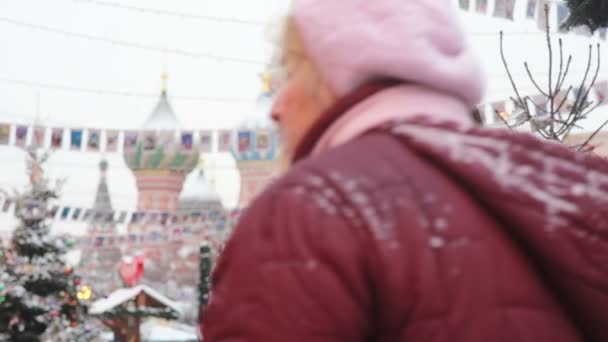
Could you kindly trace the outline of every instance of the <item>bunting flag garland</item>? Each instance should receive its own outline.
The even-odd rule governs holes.
[[[49,127],[38,125],[30,126],[16,123],[0,122],[0,146],[16,146],[24,149],[29,145],[45,149],[58,150],[67,150],[86,153],[119,153],[132,152],[137,148],[152,150],[176,146],[183,152],[198,150],[202,153],[222,152],[232,152],[238,160],[271,160],[276,157],[278,146],[277,132],[270,128],[262,128],[249,130],[243,129],[236,131],[228,129],[194,131],[150,131],[89,128]],[[591,93],[597,94],[600,103],[606,103],[608,94],[608,81],[603,80],[595,83]],[[488,104],[480,104],[481,109],[490,106],[494,112],[507,114],[505,105],[506,101],[499,101]],[[499,3],[502,9],[494,9],[507,16],[511,15],[510,9],[514,0],[506,0]],[[476,10],[487,8],[487,0],[475,0]],[[537,8],[548,0],[530,0],[530,8],[534,8],[533,1]],[[531,95],[535,103],[543,103],[542,95]],[[606,30],[601,30],[598,34],[603,40],[606,36]],[[575,90],[582,93],[583,90]],[[574,97],[578,93],[573,92]]]
[[[222,209],[209,209],[203,212],[181,213],[158,212],[98,211],[91,209],[80,208],[69,206],[54,205],[47,211],[47,217],[52,220],[93,223],[88,229],[86,236],[76,238],[77,245],[83,248],[106,248],[121,244],[137,245],[154,244],[180,240],[189,241],[193,235],[207,239],[219,232],[223,231],[234,225],[242,211],[237,209],[225,213]],[[131,232],[127,235],[121,235],[99,226],[93,225],[97,223],[112,224],[126,222],[128,217],[131,217],[131,225],[137,225],[143,228],[135,228],[136,232]],[[1,199],[3,213],[9,212],[14,205],[14,201],[9,198]],[[21,210],[35,211],[40,209],[39,203],[29,202],[24,205],[20,206]]]

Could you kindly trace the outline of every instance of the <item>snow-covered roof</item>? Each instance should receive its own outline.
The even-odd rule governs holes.
[[[141,335],[143,341],[154,342],[175,342],[198,341],[198,338],[196,332],[196,328],[182,325],[170,324],[162,324],[154,320],[149,320],[140,326]],[[104,341],[114,341],[114,334],[111,332],[106,332],[101,335],[101,339]]]
[[[195,328],[191,327],[187,329],[172,325],[163,325],[152,320],[143,324],[140,329],[143,341],[158,342],[165,342],[172,341],[170,342],[187,341],[198,341],[198,339]]]
[[[220,202],[221,200],[219,194],[212,188],[202,172],[199,172],[199,174],[193,175],[188,178],[184,184],[183,189],[180,195],[180,200],[212,202]]]
[[[178,304],[155,290],[145,285],[139,285],[135,287],[119,289],[115,291],[106,298],[95,301],[91,306],[89,313],[93,315],[98,315],[107,312],[136,297],[143,292],[147,295],[169,308],[179,313],[181,312]]]

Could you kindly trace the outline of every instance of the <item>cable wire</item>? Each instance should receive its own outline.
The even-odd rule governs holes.
[[[210,53],[195,52],[173,48],[164,48],[145,44],[116,40],[111,38],[103,37],[80,33],[73,32],[47,26],[29,23],[0,16],[0,22],[8,23],[19,27],[23,27],[35,30],[72,37],[93,41],[97,41],[119,46],[135,48],[148,51],[162,52],[198,59],[203,59],[214,60],[220,62],[229,62],[254,65],[266,65],[267,63],[260,61],[241,58],[217,55]]]
[[[128,91],[119,91],[88,88],[79,87],[64,85],[31,81],[6,78],[0,76],[0,82],[4,83],[15,84],[30,87],[42,88],[73,92],[91,93],[91,94],[119,96],[128,97],[151,98],[158,98],[159,94]],[[239,98],[225,98],[217,97],[189,96],[171,95],[171,99],[179,100],[194,101],[220,102],[231,103],[251,103],[256,101],[255,99]]]
[[[188,19],[208,21],[220,23],[226,23],[226,22],[246,25],[259,26],[263,26],[267,24],[266,22],[260,21],[233,18],[194,14],[183,12],[165,10],[150,8],[121,4],[122,3],[98,0],[74,0],[77,2],[106,7],[131,11],[135,12],[174,17],[182,19]]]

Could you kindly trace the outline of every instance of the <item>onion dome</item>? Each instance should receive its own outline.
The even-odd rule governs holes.
[[[202,209],[219,209],[223,208],[219,194],[214,190],[210,183],[206,179],[203,165],[203,161],[201,158],[198,171],[189,176],[185,183],[179,199],[179,208],[183,211],[198,211]]]
[[[249,114],[245,116],[234,132],[232,153],[237,162],[244,161],[272,161],[277,159],[279,152],[279,142],[278,135],[270,118],[270,112],[273,100],[274,90],[272,79],[268,73],[261,74],[262,86],[262,91],[258,98],[256,105]]]
[[[194,144],[192,133],[182,132],[179,136],[175,135],[182,127],[170,104],[166,89],[166,72],[163,76],[163,88],[156,106],[141,128],[136,137],[129,137],[125,136],[126,144],[124,157],[129,168],[134,171],[142,170],[179,172],[187,174],[196,167],[200,153],[199,147]],[[134,142],[129,146],[129,139]]]

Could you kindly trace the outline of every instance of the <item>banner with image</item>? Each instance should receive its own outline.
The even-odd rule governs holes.
[[[182,132],[181,135],[181,147],[182,151],[191,151],[193,148],[194,141],[193,140],[193,132]]]
[[[138,134],[140,134],[136,131],[126,131],[124,134],[124,150],[127,151],[135,149],[136,145],[137,147]]]
[[[526,18],[533,19],[536,17],[537,10],[538,6],[538,0],[528,0],[526,11]]]
[[[256,132],[256,150],[261,153],[267,153],[271,150],[272,146],[272,135],[270,131],[265,129],[261,129]]]
[[[488,0],[476,0],[476,11],[483,14],[486,14],[488,9]]]
[[[514,16],[515,0],[495,0],[494,17],[504,18],[508,19],[513,20]]]
[[[15,142],[15,146],[20,147],[25,147],[27,143],[27,139],[29,128],[28,126],[23,125],[19,125],[16,127]]]
[[[33,128],[33,133],[32,146],[41,148],[45,147],[46,129],[45,127],[35,126]]]
[[[200,132],[200,148],[202,153],[208,153],[212,152],[212,131],[208,130],[206,130]]]
[[[70,133],[70,150],[76,151],[80,151],[82,150],[82,146],[83,130],[79,129],[72,129]]]
[[[117,152],[118,150],[119,132],[115,130],[109,130],[105,132],[106,134],[106,144],[105,151],[108,152]]]
[[[51,149],[56,150],[61,149],[63,144],[63,140],[64,130],[63,128],[52,128],[51,133]]]
[[[11,125],[9,124],[0,124],[0,145],[8,145],[10,142]]]
[[[230,152],[232,147],[232,131],[230,130],[221,130],[219,132],[218,152]]]
[[[143,149],[146,150],[154,150],[157,148],[158,144],[157,140],[158,138],[156,131],[145,131],[142,133],[143,137]]]
[[[252,147],[252,132],[250,131],[239,131],[238,134],[238,152],[241,153],[251,151]]]
[[[97,152],[100,151],[101,145],[101,131],[99,130],[93,129],[88,131],[87,147],[87,151],[93,152]]]

